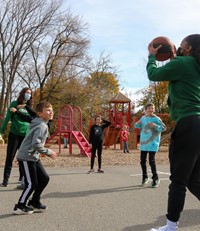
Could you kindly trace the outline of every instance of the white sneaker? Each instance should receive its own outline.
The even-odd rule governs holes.
[[[157,229],[152,228],[150,231],[174,231],[178,229],[176,228],[177,229],[172,229],[168,227],[166,226],[168,225],[160,227]]]
[[[167,226],[162,226],[164,227],[160,227],[157,229],[152,228],[150,231],[168,231]]]
[[[178,228],[178,222],[174,222],[167,219],[167,225],[160,227],[157,229],[152,228],[150,231],[176,231]]]

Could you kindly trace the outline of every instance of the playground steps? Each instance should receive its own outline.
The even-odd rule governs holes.
[[[65,134],[66,133],[63,133],[58,131],[56,132],[50,136],[47,140],[45,144],[45,147],[49,148],[50,146],[56,143],[61,139],[59,138]]]
[[[91,149],[89,145],[89,143],[82,133],[79,131],[72,131],[72,134],[74,139],[79,147],[81,151],[81,153],[82,153],[88,156],[89,157],[91,157]]]

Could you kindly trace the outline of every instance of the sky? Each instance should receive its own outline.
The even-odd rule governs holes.
[[[89,53],[92,57],[99,57],[100,53],[104,52],[110,55],[112,62],[112,66],[118,66],[120,87],[123,93],[132,93],[133,97],[137,98],[138,94],[137,91],[149,86],[149,81],[146,72],[146,66],[148,53],[147,46],[155,37],[162,36],[166,36],[172,40],[176,47],[178,48],[183,38],[190,34],[200,33],[200,0],[140,0],[64,0],[65,7],[69,7],[72,13],[81,17],[89,25],[89,29],[91,42]]]

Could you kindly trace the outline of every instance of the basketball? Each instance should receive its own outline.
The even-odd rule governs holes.
[[[155,47],[156,49],[159,45],[163,45],[162,46],[158,51],[158,52],[155,57],[157,61],[165,61],[169,59],[173,56],[173,54],[176,49],[175,45],[172,42],[169,38],[163,36],[159,36],[159,37],[154,38],[152,42],[153,42],[154,49]]]

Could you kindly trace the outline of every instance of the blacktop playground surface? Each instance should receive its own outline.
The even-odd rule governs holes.
[[[42,196],[42,203],[48,206],[48,210],[43,213],[36,213],[29,215],[13,215],[12,210],[22,191],[16,189],[18,182],[18,168],[13,168],[9,186],[5,188],[0,188],[0,231],[96,231],[148,231],[153,227],[157,227],[166,223],[165,215],[166,211],[167,199],[169,180],[169,165],[158,165],[157,167],[161,182],[158,188],[153,189],[147,186],[141,188],[141,173],[140,166],[104,166],[105,173],[86,174],[88,170],[88,167],[74,168],[63,168],[47,167],[46,169],[50,176],[50,181]],[[185,208],[181,217],[179,231],[200,231],[200,218],[199,201],[188,192],[186,198]],[[2,178],[3,168],[0,168],[0,175]]]

